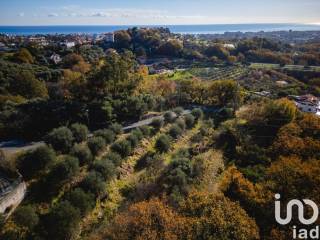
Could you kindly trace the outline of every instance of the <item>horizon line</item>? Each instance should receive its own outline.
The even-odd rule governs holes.
[[[320,23],[283,23],[279,22],[275,23],[267,23],[269,22],[261,23],[257,22],[253,22],[251,23],[213,23],[193,24],[52,24],[36,25],[32,24],[28,25],[1,25],[0,23],[0,27],[49,27],[72,26],[83,26],[87,27],[92,26],[131,26],[135,27],[152,26],[195,26],[224,25],[253,25],[251,24],[260,25],[272,25],[270,24],[279,25],[320,25]]]

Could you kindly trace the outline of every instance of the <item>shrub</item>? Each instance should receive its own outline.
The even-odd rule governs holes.
[[[109,160],[116,166],[120,166],[122,161],[122,159],[121,155],[120,155],[117,153],[110,151],[112,152],[110,152],[105,156],[105,160],[107,161]]]
[[[184,120],[185,119],[178,118],[180,119],[177,119],[175,123],[177,124],[175,125],[177,125],[183,130],[185,130],[186,126],[186,124]]]
[[[130,144],[132,148],[134,148],[138,145],[139,141],[139,140],[136,135],[132,134],[131,135],[127,137],[127,140]]]
[[[100,137],[104,138],[104,139],[106,143],[107,144],[111,144],[115,139],[115,134],[112,130],[108,129],[100,129],[102,130],[98,130],[94,132],[94,136],[96,137]]]
[[[116,173],[116,169],[113,163],[109,160],[99,160],[94,162],[92,168],[93,169],[97,172],[101,174],[105,181],[109,180],[114,177]]]
[[[200,108],[196,108],[194,109],[193,109],[191,113],[195,118],[197,120],[201,119],[203,116],[203,112]]]
[[[189,114],[185,116],[185,122],[188,129],[192,128],[193,127],[195,123],[195,119],[193,115]]]
[[[174,109],[173,108],[173,112],[178,116],[181,116],[184,110],[182,107],[178,107]]]
[[[158,131],[161,129],[164,124],[164,121],[160,118],[154,118],[151,123],[151,126],[154,127],[155,130]]]
[[[101,174],[94,171],[91,171],[86,177],[81,184],[81,186],[84,190],[92,193],[96,196],[98,196],[104,193],[105,189],[105,182],[102,177]]]
[[[71,125],[70,130],[72,131],[74,139],[77,143],[83,142],[83,141],[87,140],[88,133],[88,129],[86,125],[81,124],[77,123]]]
[[[167,111],[164,115],[164,118],[165,122],[170,123],[172,123],[176,118],[177,117],[175,113],[170,111],[168,113]]]
[[[53,208],[48,214],[44,216],[44,222],[43,220],[44,227],[46,234],[46,239],[59,240],[72,239],[74,235],[77,231],[79,225],[78,225],[81,219],[81,214],[79,210],[71,205],[71,203],[67,201],[64,201],[59,203],[55,206]]]
[[[171,140],[169,136],[165,135],[161,135],[157,140],[155,146],[158,151],[162,153],[165,152],[167,152],[170,148],[170,140]]]
[[[113,124],[108,128],[115,133],[117,135],[122,133],[123,132],[123,128],[121,124],[115,123]]]
[[[56,155],[53,149],[47,146],[42,146],[38,148],[37,149],[28,151],[25,153],[19,156],[17,160],[17,167],[22,175],[27,179],[29,179],[33,177],[40,171],[44,169],[51,163],[55,161],[56,157]]]
[[[136,136],[139,141],[143,139],[144,135],[140,129],[136,129],[132,131],[131,134],[132,135]]]
[[[151,135],[151,130],[149,126],[141,126],[143,127],[139,127],[139,129],[145,137],[147,137]]]
[[[93,209],[95,205],[95,198],[93,194],[84,192],[81,188],[77,188],[73,190],[66,195],[66,199],[76,208],[79,209],[82,215],[83,216]]]
[[[104,138],[100,137],[94,137],[88,140],[88,146],[94,156],[97,156],[100,151],[106,146],[106,142],[105,142]]]
[[[51,171],[49,175],[49,180],[50,180],[52,184],[56,185],[56,183],[60,183],[62,181],[70,179],[78,173],[79,169],[79,162],[77,158],[70,156],[65,156],[63,161],[60,162],[55,165]]]
[[[123,140],[115,143],[111,146],[111,150],[119,154],[123,157],[127,157],[131,152],[132,150],[130,142],[127,141],[127,140]]]
[[[36,212],[35,208],[29,205],[25,206],[22,206],[18,208],[15,212],[13,217],[15,223],[22,227],[25,227],[30,231],[38,224],[39,220],[38,214]]]
[[[88,147],[87,145],[76,144],[72,149],[71,151],[71,155],[78,158],[81,167],[82,166],[86,164],[89,164],[93,159],[93,157],[91,151]]]
[[[170,128],[169,133],[169,134],[172,138],[176,139],[182,134],[183,130],[176,124],[175,124]]]
[[[67,153],[70,149],[72,147],[74,138],[72,133],[71,130],[66,127],[61,127],[53,130],[46,136],[45,141],[46,143],[51,145],[56,151],[59,151],[63,153]]]

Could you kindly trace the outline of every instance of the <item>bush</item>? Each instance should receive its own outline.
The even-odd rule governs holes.
[[[70,156],[65,156],[63,161],[56,164],[51,171],[48,176],[51,183],[54,185],[61,182],[62,181],[68,180],[70,179],[78,173],[79,169],[79,162],[77,158]]]
[[[186,128],[186,124],[184,120],[185,119],[178,118],[180,119],[177,119],[175,123],[177,124],[175,125],[177,125],[183,130],[187,129]]]
[[[105,142],[104,138],[100,137],[94,137],[88,140],[88,146],[94,156],[97,156],[100,151],[106,146],[106,142]]]
[[[130,144],[132,148],[132,149],[136,147],[138,145],[139,141],[139,140],[136,135],[131,134],[131,135],[127,137],[127,140]]]
[[[115,143],[111,146],[111,150],[119,154],[123,157],[127,157],[131,152],[132,150],[131,143],[126,140],[123,140]]]
[[[72,149],[71,151],[71,155],[77,158],[78,158],[80,166],[82,166],[86,164],[89,164],[93,159],[93,157],[91,151],[88,147],[87,145],[76,144]]]
[[[22,227],[25,227],[30,231],[38,224],[39,220],[38,214],[36,212],[35,208],[29,205],[27,206],[22,206],[18,208],[15,212],[13,217],[16,224]]]
[[[58,240],[72,239],[74,235],[77,231],[79,225],[78,225],[81,219],[81,214],[79,210],[71,205],[71,203],[67,201],[64,201],[59,203],[55,206],[53,208],[48,214],[44,216],[44,223],[43,221],[46,236],[45,239]]]
[[[113,124],[108,128],[115,133],[117,135],[121,134],[123,132],[123,128],[121,124],[115,123]]]
[[[33,177],[40,171],[46,168],[49,164],[54,162],[56,158],[56,155],[53,149],[47,146],[42,146],[38,148],[37,149],[28,151],[25,153],[19,156],[17,160],[17,167],[22,175],[27,179],[29,179]]]
[[[158,131],[163,127],[164,123],[164,121],[160,118],[154,118],[151,123],[151,126],[154,127],[155,130]]]
[[[181,116],[184,110],[182,107],[178,107],[174,109],[173,108],[173,112],[178,116]]]
[[[104,139],[106,143],[107,144],[111,144],[115,139],[115,134],[112,130],[108,129],[100,129],[102,130],[98,130],[94,132],[94,136],[96,137],[100,137],[104,138]]]
[[[140,129],[136,129],[132,131],[131,134],[132,135],[136,136],[139,141],[143,139],[144,135]]]
[[[93,209],[95,205],[95,198],[93,194],[84,192],[82,189],[78,188],[75,189],[67,194],[66,197],[66,198],[75,208],[79,209],[82,215],[83,216]]]
[[[87,140],[87,137],[89,132],[87,126],[82,124],[76,123],[71,125],[70,130],[72,131],[74,139],[77,143],[80,143]]]
[[[164,118],[165,122],[170,123],[172,123],[176,118],[177,117],[175,113],[170,111],[168,113],[167,111],[164,115]]]
[[[141,126],[143,127],[139,127],[139,129],[145,137],[147,137],[151,135],[151,130],[149,126]]]
[[[194,109],[193,109],[191,113],[195,118],[197,120],[201,119],[203,116],[203,112],[200,108],[196,108]]]
[[[81,184],[81,186],[84,190],[92,193],[96,196],[98,196],[104,193],[105,189],[105,182],[102,177],[101,174],[94,171],[91,171],[83,181]]]
[[[111,160],[110,161],[116,166],[120,166],[122,161],[122,157],[117,153],[111,151],[111,152],[108,153],[105,157],[105,161]]]
[[[46,143],[51,145],[55,150],[64,153],[68,153],[71,148],[73,144],[73,140],[74,140],[71,130],[66,127],[61,127],[53,130],[46,136],[45,141]]]
[[[169,134],[172,138],[176,139],[182,134],[183,130],[176,124],[175,124],[170,128],[169,133]]]
[[[193,115],[189,114],[185,116],[185,122],[188,129],[190,129],[194,126],[195,122],[195,119]]]
[[[113,163],[109,160],[98,160],[100,161],[95,161],[93,164],[92,169],[101,174],[105,181],[109,180],[114,177],[116,173],[116,169]]]
[[[158,151],[162,153],[165,152],[167,152],[170,148],[170,140],[171,140],[169,136],[165,135],[161,135],[157,140],[155,146]]]

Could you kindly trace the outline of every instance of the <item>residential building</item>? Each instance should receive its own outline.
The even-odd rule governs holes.
[[[104,36],[104,41],[108,43],[113,43],[115,41],[114,34],[115,33],[106,33]]]
[[[297,96],[290,96],[289,98],[293,100],[300,111],[308,113],[312,113],[320,116],[320,99],[312,95],[308,94],[309,95]]]

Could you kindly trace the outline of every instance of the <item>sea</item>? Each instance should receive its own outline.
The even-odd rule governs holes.
[[[171,32],[183,34],[222,34],[226,32],[258,32],[262,31],[266,32],[277,31],[320,31],[320,25],[312,24],[212,24],[208,25],[140,25],[136,26],[132,25],[76,25],[69,26],[65,25],[53,26],[0,26],[0,34],[19,35],[53,34],[97,34],[116,31],[119,30],[123,30],[134,27],[164,27],[169,28]]]

